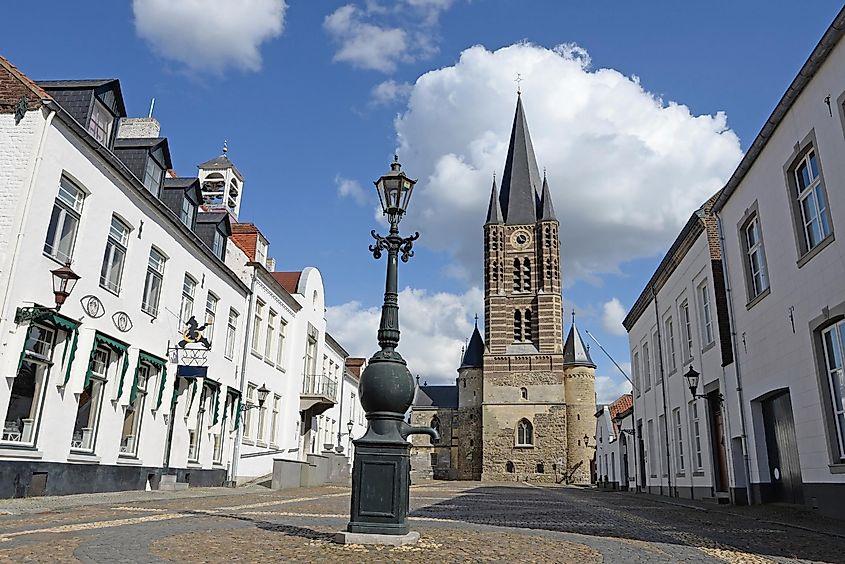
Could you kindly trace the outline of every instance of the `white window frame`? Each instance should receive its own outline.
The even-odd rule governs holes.
[[[639,351],[632,351],[632,368],[634,383],[635,392],[639,396],[642,390],[641,387],[641,379],[639,357]]]
[[[800,215],[802,232],[804,241],[804,253],[809,252],[828,237],[832,232],[828,207],[828,202],[821,174],[818,156],[815,147],[811,147],[799,160],[795,166],[793,172],[796,184],[795,189],[795,196]],[[814,224],[818,231],[816,235],[817,240],[813,240],[812,232]],[[807,172],[806,177],[802,174],[802,170]]]
[[[43,251],[47,255],[61,263],[66,264],[71,262],[85,199],[87,195],[86,192],[66,177],[62,175],[59,185],[49,223]],[[67,249],[62,249],[62,235],[66,229],[68,238]]]
[[[183,326],[184,327],[193,315],[193,311],[197,284],[197,281],[190,274],[186,273],[183,280],[182,294],[180,308],[180,319]]]
[[[675,436],[675,451],[679,474],[685,472],[685,457],[683,437],[683,426],[680,408],[675,408],[672,412]]]
[[[34,446],[42,412],[43,399],[46,392],[52,364],[52,357],[55,346],[56,333],[54,329],[33,323],[27,330],[24,346],[25,351],[20,363],[21,369],[27,364],[31,364],[36,371],[33,376],[34,382],[34,389],[28,415],[11,421],[6,421],[13,404],[10,398],[3,421],[2,435],[0,433],[0,443],[8,443],[16,445]],[[11,387],[13,391],[18,378],[24,379],[18,370]]]
[[[277,339],[276,360],[275,358],[276,367],[284,371],[285,349],[286,333],[287,323],[280,315]]]
[[[254,408],[252,406],[256,405],[256,401],[257,385],[248,382],[245,403],[245,408],[243,411],[243,419],[242,423],[244,427],[243,439],[250,441],[252,436],[252,421],[251,412]]]
[[[275,393],[273,397],[271,420],[271,429],[270,444],[273,446],[277,446],[278,434],[278,427],[280,411],[281,396]]]
[[[648,446],[648,464],[649,462],[648,470],[651,478],[656,478],[658,474],[657,464],[658,460],[655,456],[654,419],[647,420]]]
[[[143,184],[148,191],[157,196],[159,196],[164,169],[151,155],[148,155],[146,160],[144,174]]]
[[[183,198],[179,218],[182,223],[189,228],[192,228],[193,219],[196,211],[196,206],[185,196]]]
[[[822,340],[825,357],[826,378],[830,388],[831,402],[828,408],[832,411],[837,437],[837,444],[839,452],[839,461],[845,459],[845,369],[843,365],[843,353],[845,353],[845,321],[840,321],[822,332]]]
[[[670,316],[665,320],[664,325],[666,334],[668,367],[670,373],[674,372],[677,368],[677,363],[675,343],[673,318]]]
[[[222,260],[226,259],[225,258],[224,252],[225,250],[225,235],[221,233],[219,229],[215,229],[213,237],[212,251],[215,256]]]
[[[769,288],[769,280],[764,247],[758,214],[754,213],[750,219],[746,222],[743,228],[743,234],[746,268],[748,280],[749,301],[759,296]]]
[[[219,302],[219,297],[212,292],[208,291],[205,309],[205,323],[207,326],[202,335],[208,340],[209,344],[213,344],[213,336],[215,331],[216,321],[216,309]]]
[[[698,300],[701,316],[701,327],[702,345],[706,347],[713,343],[715,338],[713,329],[712,308],[709,291],[709,284],[706,281],[697,287]]]
[[[229,311],[227,325],[226,339],[224,351],[224,357],[230,360],[233,360],[235,351],[235,346],[237,338],[237,329],[239,314],[234,308],[230,308]]]
[[[642,342],[642,349],[644,368],[643,372],[645,383],[644,391],[648,391],[651,387],[651,359],[648,342]]]
[[[72,431],[71,444],[71,451],[94,452],[101,414],[101,408],[110,369],[116,360],[117,355],[107,346],[102,345],[97,347],[91,361],[91,368],[92,374],[89,382],[92,392],[96,391],[96,396],[93,392],[89,395],[91,406],[89,410],[88,426],[81,429],[82,432],[78,438],[74,436],[75,424]],[[83,388],[83,393],[79,395],[75,417],[79,415],[79,402],[85,397]],[[85,433],[86,428],[89,431],[87,437]]]
[[[163,253],[152,247],[149,255],[141,306],[142,311],[154,317],[158,316],[164,274],[167,258]]]
[[[691,449],[693,456],[693,463],[696,471],[700,471],[703,467],[703,460],[701,438],[701,425],[700,412],[697,401],[694,400],[689,403],[689,410],[691,437],[692,442]]]
[[[137,455],[143,420],[147,392],[149,383],[154,377],[158,370],[152,365],[145,362],[140,362],[137,368],[138,371],[136,389],[136,396],[134,402],[124,407],[124,420],[121,432],[119,451],[119,456],[126,457],[136,457]],[[128,415],[134,412],[132,426],[128,435],[126,435],[126,420]],[[131,443],[129,440],[131,436]]]
[[[253,319],[251,342],[251,349],[254,354],[261,357],[261,351],[260,349],[262,342],[261,338],[263,325],[263,312],[266,305],[262,300],[256,299],[255,309]]]
[[[121,288],[122,279],[131,229],[129,225],[116,216],[112,216],[109,233],[107,239],[105,251],[100,276],[100,286],[114,294],[119,295]]]
[[[278,317],[278,313],[271,308],[270,308],[268,312],[266,329],[264,343],[264,359],[270,363],[273,363],[273,349],[275,338],[275,322]]]
[[[685,299],[680,306],[681,327],[684,332],[684,348],[685,361],[690,361],[693,355],[692,355],[694,344],[692,330],[692,319],[690,313],[689,302]]]
[[[533,425],[527,418],[523,418],[518,421],[515,440],[515,445],[519,447],[534,447],[534,438]]]
[[[108,146],[110,140],[115,119],[113,114],[109,110],[99,99],[95,98],[87,128],[88,132],[99,142],[104,146]]]

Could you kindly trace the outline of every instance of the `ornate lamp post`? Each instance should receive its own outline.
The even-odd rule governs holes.
[[[714,399],[718,402],[724,401],[723,395],[719,392],[715,397],[708,394],[698,395],[697,391],[700,375],[691,365],[689,369],[684,375],[684,377],[687,381],[688,387],[694,400],[695,399],[702,398],[710,401]]]
[[[385,291],[378,336],[380,350],[373,355],[361,376],[359,386],[360,400],[368,421],[368,428],[363,436],[353,441],[355,448],[352,482],[351,518],[346,531],[338,534],[337,542],[384,544],[396,544],[416,541],[418,533],[410,533],[407,520],[410,479],[410,445],[406,439],[410,434],[427,434],[436,440],[439,436],[435,430],[427,427],[412,427],[404,422],[404,416],[413,401],[415,390],[414,379],[396,348],[400,337],[398,315],[397,272],[399,255],[404,263],[413,255],[412,246],[420,233],[404,238],[400,236],[398,225],[406,210],[416,181],[406,176],[396,156],[389,171],[375,182],[382,208],[390,224],[389,234],[385,237],[371,231],[376,242],[369,249],[377,260],[385,250],[388,256]]]
[[[16,312],[15,322],[20,323],[30,321],[35,322],[40,321],[59,311],[73,290],[76,284],[81,277],[71,269],[69,264],[50,271],[52,277],[52,281],[54,293],[55,308],[47,308],[42,306],[26,307],[18,308]]]

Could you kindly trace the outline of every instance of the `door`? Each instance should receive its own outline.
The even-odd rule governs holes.
[[[794,427],[790,396],[788,392],[784,392],[762,402],[762,409],[769,466],[769,473],[772,486],[773,500],[797,504],[803,503],[803,489],[800,466]]]
[[[638,458],[639,464],[639,478],[638,483],[639,487],[645,490],[646,484],[646,467],[645,452],[642,423],[639,423],[637,429],[638,448],[639,454]]]
[[[714,473],[716,480],[716,491],[723,492],[729,492],[728,464],[726,450],[726,438],[724,422],[724,415],[722,409],[719,392],[713,392],[707,395],[707,404],[710,412],[711,426],[711,447],[715,464]]]

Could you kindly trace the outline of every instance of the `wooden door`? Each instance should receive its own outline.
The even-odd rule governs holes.
[[[789,392],[785,392],[762,402],[762,408],[769,465],[769,470],[773,493],[774,501],[798,504],[803,503],[803,486],[790,397]]]
[[[729,491],[728,465],[726,449],[726,437],[724,421],[724,416],[718,392],[713,392],[707,396],[711,420],[711,446],[715,466],[714,471],[716,491],[723,492]]]

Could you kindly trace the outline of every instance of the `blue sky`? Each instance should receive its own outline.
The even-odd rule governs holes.
[[[384,172],[397,147],[408,173],[421,179],[404,228],[422,231],[416,256],[400,269],[403,340],[400,346],[413,370],[432,382],[449,382],[479,303],[481,232],[491,175],[501,171],[514,108],[516,72],[522,72],[525,106],[540,166],[547,166],[561,225],[566,304],[579,309],[579,325],[592,331],[620,362],[628,360],[627,341],[611,322],[635,300],[665,250],[691,212],[725,180],[842,4],[818,0],[800,8],[786,1],[732,2],[562,2],[558,0],[361,0],[356,2],[257,0],[139,0],[124,2],[41,2],[38,19],[23,17],[3,31],[0,52],[33,79],[119,77],[130,115],[146,115],[152,97],[178,173],[195,174],[195,165],[218,154],[226,138],[230,156],[247,178],[240,220],[256,222],[268,238],[280,271],[319,266],[325,279],[330,330],[354,354],[370,355],[375,349],[375,326],[385,266],[368,256],[369,230],[378,227],[371,181]],[[594,348],[603,401],[623,389],[609,362]]]

